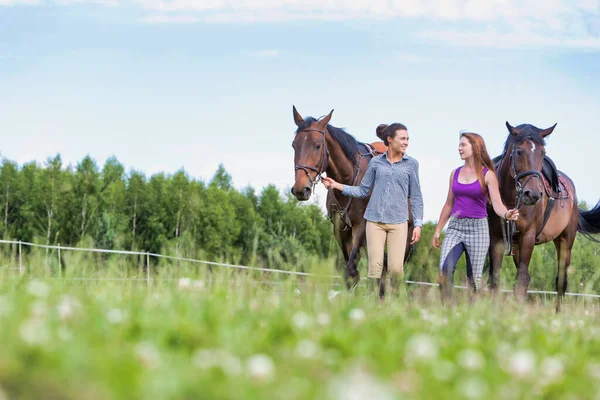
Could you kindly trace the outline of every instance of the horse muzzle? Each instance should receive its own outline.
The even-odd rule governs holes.
[[[528,206],[532,206],[537,204],[542,197],[543,193],[540,191],[535,191],[527,190],[523,192],[523,203]]]
[[[297,200],[302,201],[306,201],[310,199],[312,192],[311,188],[307,186],[305,186],[299,190],[294,188],[294,186],[291,190],[291,194],[295,196]]]

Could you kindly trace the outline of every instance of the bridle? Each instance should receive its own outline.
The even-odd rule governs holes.
[[[294,171],[296,174],[298,170],[303,170],[306,174],[311,184],[313,192],[316,184],[321,180],[322,176],[321,176],[326,170],[328,166],[327,162],[329,154],[328,152],[326,138],[326,131],[314,128],[307,128],[298,131],[297,133],[313,131],[321,133],[323,135],[322,140],[322,153],[320,161],[317,166],[312,166],[304,164],[296,164]],[[316,173],[315,178],[312,177],[309,171],[312,171]]]
[[[513,178],[515,181],[516,196],[515,201],[515,209],[519,210],[523,199],[524,192],[524,188],[532,178],[537,177],[543,186],[543,177],[541,172],[533,169],[518,173],[516,169],[515,153],[517,148],[514,144],[509,159],[511,165]],[[512,255],[512,237],[517,232],[515,221],[507,220],[502,225],[502,231],[505,244],[505,255]],[[542,227],[536,235],[536,239],[543,229],[548,218],[550,212],[552,208],[553,202],[550,202],[548,207],[544,216],[544,220]],[[522,178],[526,178],[525,182],[521,183]]]
[[[528,184],[531,179],[535,177],[539,180],[543,188],[543,179],[542,174],[540,171],[533,169],[522,172],[517,174],[516,169],[516,163],[514,155],[517,149],[514,145],[510,155],[510,159],[512,170],[513,178],[515,181],[516,194],[515,205],[515,209],[520,209],[524,191],[524,187]],[[527,178],[524,183],[521,183],[521,179]]]

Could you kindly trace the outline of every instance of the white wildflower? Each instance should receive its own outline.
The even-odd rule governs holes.
[[[458,385],[458,390],[463,398],[472,399],[484,399],[488,393],[488,386],[481,378],[472,377],[461,381]]]
[[[349,315],[350,320],[356,323],[362,322],[366,317],[366,313],[361,309],[355,308],[357,309],[354,309],[350,310]]]
[[[75,299],[69,296],[63,296],[57,308],[60,318],[64,321],[72,318],[76,311],[80,306],[79,302]]]
[[[410,338],[407,343],[405,353],[405,362],[409,364],[415,361],[432,361],[436,359],[438,355],[438,346],[430,336],[425,334],[419,334]]]
[[[123,323],[126,317],[125,313],[119,309],[115,308],[116,309],[111,309],[107,314],[107,318],[110,323],[114,324],[118,324]]]
[[[330,324],[331,319],[329,315],[326,313],[322,312],[318,314],[316,319],[318,324],[322,326],[325,326]]]
[[[545,378],[549,380],[554,381],[563,380],[564,368],[563,362],[559,358],[555,357],[550,357],[543,360],[540,366],[540,372]]]
[[[42,297],[46,297],[49,295],[50,291],[50,287],[45,283],[41,281],[37,280],[33,280],[29,282],[27,286],[28,292],[34,296],[42,298]]]
[[[360,369],[356,368],[348,372],[331,381],[328,388],[329,395],[332,400],[360,400],[367,399],[392,400],[396,397],[393,388],[385,384],[374,376]]]
[[[189,278],[180,278],[178,281],[178,287],[181,289],[186,289],[190,287],[191,285],[191,279]]]
[[[142,342],[136,345],[135,350],[137,360],[147,369],[153,369],[159,366],[160,360],[160,355],[157,348],[153,343],[149,342]]]
[[[508,363],[505,367],[506,370],[516,378],[527,378],[533,375],[536,363],[534,353],[530,350],[521,350],[511,354],[508,359]]]
[[[315,342],[308,340],[303,340],[297,344],[296,349],[296,354],[301,358],[308,359],[312,359],[316,357],[319,352],[319,346]]]
[[[587,375],[596,380],[600,380],[600,363],[593,363],[595,362],[587,364],[585,368]]]
[[[192,288],[197,291],[201,291],[205,289],[206,285],[204,281],[202,280],[194,280],[192,284]]]
[[[275,375],[275,364],[269,356],[262,354],[258,354],[251,357],[247,360],[247,372],[250,377],[258,381],[269,381],[273,379]]]
[[[328,293],[328,299],[331,300],[335,299],[341,292],[341,291],[330,290]]]
[[[478,350],[467,349],[460,352],[458,356],[458,364],[464,368],[470,370],[481,370],[485,364],[485,360],[483,356]]]
[[[48,342],[50,338],[49,332],[45,325],[43,321],[39,319],[29,319],[22,323],[19,330],[21,338],[26,344],[33,346],[38,345],[42,345]]]
[[[239,376],[242,372],[242,361],[236,356],[224,349],[201,349],[196,352],[192,358],[193,365],[201,369],[219,368],[226,374],[232,376]]]
[[[295,313],[292,318],[292,324],[298,329],[306,329],[310,327],[312,325],[313,321],[312,317],[306,313],[301,311]]]

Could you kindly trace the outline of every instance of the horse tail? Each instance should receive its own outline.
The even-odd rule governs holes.
[[[598,202],[595,207],[590,210],[586,211],[579,209],[579,218],[577,230],[584,235],[594,241],[600,242],[600,240],[592,235],[596,235],[600,234],[600,202]]]

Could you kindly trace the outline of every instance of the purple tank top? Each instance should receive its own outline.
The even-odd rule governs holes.
[[[456,169],[452,185],[452,191],[454,195],[454,206],[452,210],[451,215],[458,218],[483,218],[487,217],[487,188],[483,192],[478,180],[476,180],[472,183],[468,184],[459,183],[458,178],[459,174],[462,167]],[[484,177],[488,170],[488,169],[484,167],[483,171]]]

